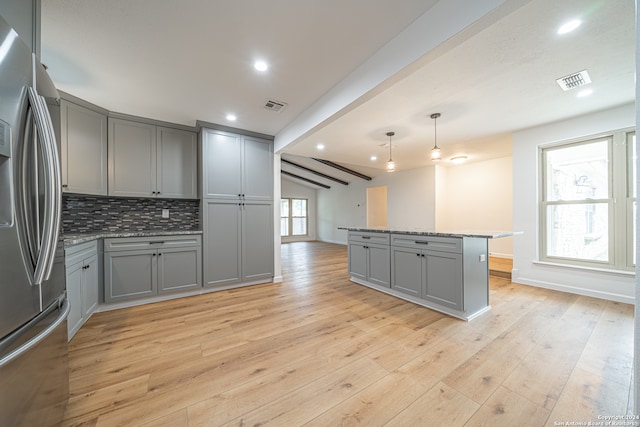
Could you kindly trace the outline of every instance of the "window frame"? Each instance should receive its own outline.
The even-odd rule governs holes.
[[[293,238],[302,237],[309,237],[309,201],[307,198],[295,197],[281,197],[281,208],[282,206],[282,200],[288,200],[288,209],[287,216],[283,216],[283,213],[280,214],[281,221],[285,218],[287,218],[287,222],[288,234],[284,234],[280,233],[281,237]],[[301,200],[305,202],[305,207],[306,216],[293,216],[293,200]],[[304,217],[305,222],[305,226],[306,234],[293,234],[293,219],[299,219]]]
[[[635,261],[633,252],[634,240],[631,236],[636,235],[633,231],[633,204],[635,197],[630,201],[629,195],[630,191],[629,185],[632,180],[633,162],[630,144],[635,133],[635,129],[624,129],[618,131],[550,144],[540,145],[538,150],[539,168],[539,188],[538,195],[539,201],[538,256],[541,261],[556,264],[562,264],[601,269],[607,269],[625,271],[631,271],[635,269]],[[607,166],[608,186],[608,198],[570,200],[548,200],[548,183],[546,154],[552,151],[595,142],[607,139],[607,147],[608,162]],[[603,261],[564,257],[546,254],[549,234],[548,219],[548,206],[571,205],[577,204],[607,204],[608,219],[607,223],[608,231],[608,261]],[[626,203],[617,203],[623,199]]]

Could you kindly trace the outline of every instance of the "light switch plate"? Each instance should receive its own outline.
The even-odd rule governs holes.
[[[162,209],[162,218],[169,218],[169,210],[167,209]]]
[[[486,260],[486,256],[485,254],[481,254],[479,257],[479,262],[485,262]]]

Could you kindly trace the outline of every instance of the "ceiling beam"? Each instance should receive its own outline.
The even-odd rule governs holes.
[[[372,181],[372,178],[368,176],[348,168],[327,160],[316,158],[311,158],[316,161],[317,161],[326,165],[342,171],[368,181]]]
[[[297,179],[310,183],[314,185],[322,187],[326,189],[330,189],[331,187],[322,183],[317,182],[312,180],[292,173],[287,171],[281,170],[281,174]]]
[[[316,175],[335,182],[339,183],[343,185],[349,185],[349,183],[345,181],[339,179],[312,169],[308,168],[304,166],[290,161],[283,158],[281,158],[281,162],[295,167],[306,171]]]

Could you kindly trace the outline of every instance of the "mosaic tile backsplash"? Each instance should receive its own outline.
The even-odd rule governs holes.
[[[120,198],[63,194],[62,229],[63,234],[86,233],[101,231],[125,232],[134,231],[158,231],[195,230],[199,229],[199,200],[161,199],[139,198]],[[169,209],[169,218],[162,218],[162,209]]]

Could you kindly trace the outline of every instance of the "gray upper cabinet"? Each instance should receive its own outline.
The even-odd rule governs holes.
[[[246,200],[271,200],[273,196],[273,153],[272,144],[268,141],[260,139],[248,137],[244,137],[243,154],[243,198]]]
[[[109,195],[116,196],[183,198],[197,199],[197,151],[196,136],[194,132],[157,126],[152,124],[109,117],[109,156]]]
[[[202,129],[203,151],[203,198],[225,198],[251,200],[272,200],[273,194],[273,149],[271,141],[262,139],[215,130]]]
[[[203,130],[203,196],[206,198],[229,198],[236,199],[242,195],[242,177],[241,173],[242,155],[242,136],[219,131]]]
[[[196,133],[172,128],[157,127],[157,180],[156,189],[158,197],[197,199],[197,140]]]
[[[61,122],[60,131],[62,178],[63,192],[97,195],[107,195],[107,116],[62,99],[61,104],[60,118]]]
[[[108,153],[109,177],[109,195],[116,196],[151,197],[155,196],[156,164],[156,126],[127,120],[109,118]]]

